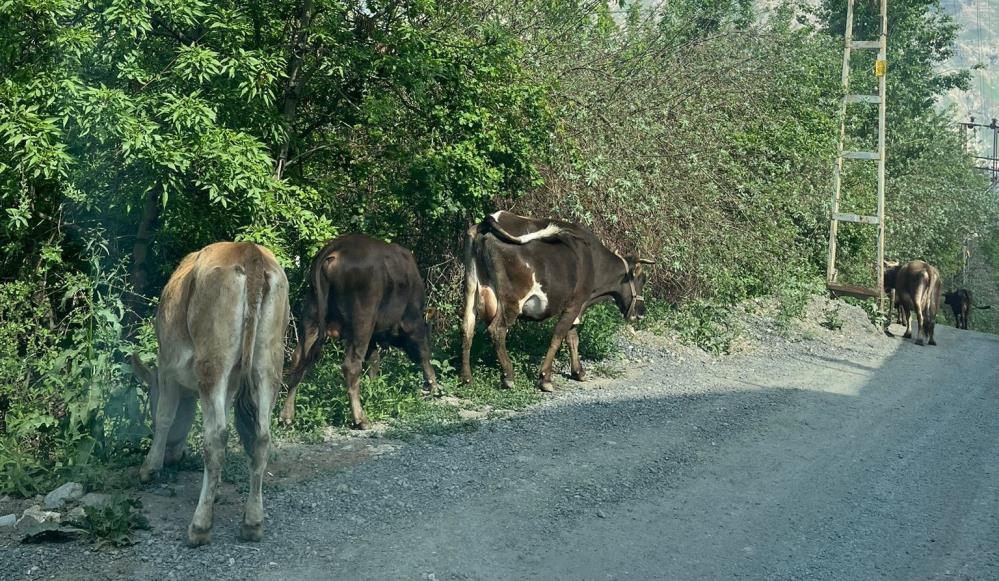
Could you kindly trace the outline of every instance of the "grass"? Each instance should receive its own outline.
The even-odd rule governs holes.
[[[433,362],[443,394],[461,400],[456,404],[421,396],[423,379],[418,367],[397,350],[383,351],[380,376],[373,378],[362,375],[360,400],[370,421],[389,423],[386,437],[408,439],[418,435],[438,435],[472,431],[478,428],[478,421],[462,419],[458,414],[459,409],[521,410],[540,401],[544,396],[534,385],[540,364],[550,342],[554,322],[541,323],[522,323],[513,327],[508,337],[508,350],[515,367],[515,385],[513,389],[501,389],[498,363],[492,346],[481,326],[476,334],[472,349],[473,383],[465,385],[458,376],[460,341],[457,325],[438,337],[433,350],[436,356]],[[275,427],[279,437],[307,442],[319,438],[328,426],[345,428],[350,425],[352,416],[339,366],[343,350],[330,344],[319,363],[297,390],[295,427]],[[580,350],[582,359],[598,362],[615,354],[619,348],[616,337],[625,323],[612,304],[598,304],[585,313],[580,331]],[[591,376],[615,373],[610,367],[598,363],[589,367]],[[559,359],[568,359],[567,347],[562,348]]]

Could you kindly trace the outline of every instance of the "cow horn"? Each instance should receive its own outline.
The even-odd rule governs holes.
[[[656,261],[652,259],[643,258],[639,258],[638,261],[640,263],[654,265],[652,264],[656,264]]]

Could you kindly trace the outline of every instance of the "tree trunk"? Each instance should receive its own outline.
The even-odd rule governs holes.
[[[284,141],[278,148],[275,176],[280,180],[288,160],[291,142],[294,137],[294,124],[303,86],[303,73],[302,69],[308,36],[308,31],[313,15],[313,0],[304,0],[292,26],[290,52],[286,74],[287,76],[282,111],[283,122],[286,133]]]
[[[133,288],[133,293],[129,295],[128,304],[132,319],[129,329],[129,336],[134,334],[136,324],[140,318],[145,307],[144,297],[148,290],[149,276],[149,263],[150,249],[160,216],[162,187],[158,186],[149,190],[146,194],[133,246],[130,276],[130,281]]]

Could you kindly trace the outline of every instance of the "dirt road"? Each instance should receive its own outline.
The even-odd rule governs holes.
[[[405,444],[385,444],[349,468],[324,470],[315,478],[267,492],[268,526],[266,541],[250,547],[235,540],[240,498],[217,513],[214,545],[192,552],[181,545],[181,534],[196,495],[196,484],[178,493],[175,515],[163,518],[141,544],[110,557],[75,546],[34,548],[6,545],[6,574],[15,579],[37,566],[31,578],[414,579],[999,579],[999,337],[938,326],[939,348],[921,347],[872,332],[777,344],[750,354],[710,361],[654,356],[628,378],[592,382],[582,389],[563,391],[538,408],[511,419],[487,423],[477,432]],[[335,444],[353,454],[369,440]]]

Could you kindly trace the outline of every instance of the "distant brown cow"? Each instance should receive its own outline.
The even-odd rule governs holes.
[[[234,405],[236,427],[250,462],[250,487],[239,537],[244,540],[261,540],[263,533],[262,481],[268,457],[271,411],[281,384],[285,331],[289,323],[288,284],[283,270],[268,250],[251,243],[220,242],[185,257],[162,290],[155,324],[159,350],[156,370],[149,370],[135,357],[132,362],[138,376],[149,385],[154,419],[154,438],[140,471],[140,480],[150,482],[165,462],[177,461],[184,455],[186,438],[193,422],[196,400],[201,399],[204,428],[204,477],[199,501],[188,531],[188,544],[195,546],[210,542],[214,503],[225,453],[228,405]]]
[[[532,219],[501,211],[488,217],[467,231],[465,254],[465,286],[462,359],[462,379],[471,382],[470,353],[476,318],[484,320],[493,341],[502,370],[502,385],[508,388],[513,386],[513,366],[506,349],[507,330],[518,319],[541,321],[556,317],[557,322],[549,348],[541,366],[538,383],[542,391],[550,391],[553,360],[563,340],[567,339],[570,350],[572,378],[582,381],[584,372],[579,359],[577,326],[584,311],[592,304],[608,297],[612,299],[626,318],[631,321],[643,316],[645,308],[641,293],[646,280],[642,265],[653,261],[622,257],[608,249],[590,230],[565,221]]]
[[[379,345],[399,347],[415,362],[421,366],[429,393],[436,395],[438,391],[435,374],[430,362],[429,330],[424,318],[425,304],[424,285],[411,251],[396,244],[389,244],[364,235],[350,234],[328,242],[313,260],[302,318],[299,325],[298,342],[288,374],[288,396],[281,414],[282,421],[290,425],[294,418],[295,392],[304,375],[315,362],[328,338],[342,338],[346,349],[342,370],[351,403],[354,428],[367,429],[368,421],[360,402],[359,380],[362,364],[367,359],[370,363],[369,374],[377,374]]]
[[[924,338],[931,345],[936,345],[934,338],[935,318],[939,308],[941,293],[941,283],[939,273],[936,268],[921,260],[914,260],[902,265],[885,261],[885,289],[889,294],[892,304],[897,306],[902,312],[902,317],[906,326],[905,338],[912,338],[911,321],[911,314],[915,313],[918,325],[916,345],[924,345]],[[885,334],[893,336],[888,327],[890,320],[885,323]]]

